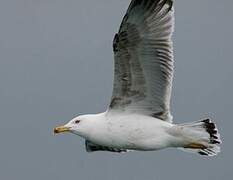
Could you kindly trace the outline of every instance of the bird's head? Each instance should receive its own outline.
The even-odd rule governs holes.
[[[88,132],[89,131],[91,126],[90,127],[91,122],[92,122],[90,117],[87,115],[81,115],[83,116],[79,116],[71,120],[66,124],[65,125],[54,128],[54,134],[58,134],[66,132],[70,132],[81,136]]]

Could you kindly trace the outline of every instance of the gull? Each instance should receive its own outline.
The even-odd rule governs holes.
[[[195,152],[205,156],[212,156],[217,155],[220,151],[221,140],[216,125],[210,119],[206,119],[184,124],[173,124],[172,120],[173,118],[170,112],[170,102],[174,69],[174,64],[172,35],[174,27],[174,8],[172,0],[132,0],[120,26],[120,28],[113,41],[114,63],[114,80],[112,97],[109,106],[105,112],[97,114],[81,115],[73,119],[63,126],[54,128],[54,134],[69,132],[84,138],[87,152],[105,151],[121,153],[131,151],[154,151],[169,148],[178,148],[191,152]]]

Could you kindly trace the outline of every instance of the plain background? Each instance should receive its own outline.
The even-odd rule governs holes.
[[[113,69],[112,38],[117,30],[130,0],[4,0],[0,0],[0,145],[0,179],[5,180],[39,180],[43,179],[56,180],[72,179],[89,180],[114,180],[125,179],[142,180],[146,179],[155,180],[181,179],[196,180],[230,180],[233,176],[233,159],[232,154],[233,146],[232,133],[233,120],[232,116],[233,104],[233,60],[232,56],[233,48],[233,0],[227,0],[179,0],[175,1],[176,15],[176,30],[174,35],[175,61],[175,75],[172,99],[172,112],[176,123],[198,120],[207,117],[212,117],[219,127],[223,139],[222,152],[219,156],[212,158],[206,158],[172,149],[155,152],[135,152],[122,155],[102,152],[90,154],[85,152],[84,141],[77,136],[69,134],[54,136],[52,130],[54,126],[60,125],[80,114],[101,112],[107,108],[112,91]]]

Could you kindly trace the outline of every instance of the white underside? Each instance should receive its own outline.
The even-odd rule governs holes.
[[[130,150],[147,151],[158,150],[170,147],[191,149],[200,154],[203,155],[213,156],[220,152],[220,148],[219,144],[221,143],[220,136],[216,127],[216,125],[209,120],[205,120],[189,123],[176,125],[169,122],[154,118],[150,116],[129,113],[121,111],[110,111],[98,114],[78,116],[64,126],[69,127],[71,132],[84,138],[93,144],[104,147],[122,150]]]
[[[96,119],[90,128],[89,126],[88,134],[87,131],[82,132],[81,129],[78,134],[88,140],[99,145],[118,148],[123,149],[140,150],[145,151],[162,149],[168,147],[174,146],[174,137],[169,132],[174,125],[168,122],[153,118],[148,116],[132,114],[116,113],[103,113],[95,115],[91,116]]]

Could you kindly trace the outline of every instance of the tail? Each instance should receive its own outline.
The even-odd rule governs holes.
[[[179,125],[184,133],[181,133],[185,136],[186,142],[184,146],[184,149],[192,152],[196,152],[200,154],[200,155],[209,156],[213,156],[217,155],[220,151],[220,143],[221,145],[220,135],[217,128],[215,123],[214,123],[209,119],[205,119],[207,120],[204,120],[192,123]]]

